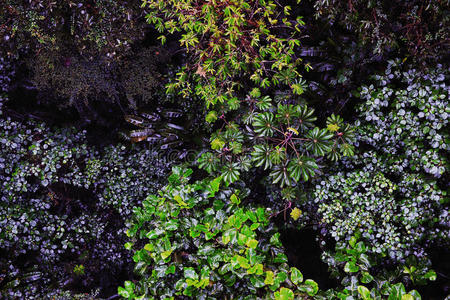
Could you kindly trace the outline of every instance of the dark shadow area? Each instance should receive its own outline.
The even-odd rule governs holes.
[[[450,251],[448,247],[442,247],[434,247],[430,252],[430,256],[432,263],[432,269],[436,272],[437,276],[436,281],[429,281],[426,286],[419,286],[415,287],[423,298],[424,299],[438,300],[446,298],[450,293]]]
[[[311,279],[317,282],[321,290],[324,290],[338,287],[337,282],[330,277],[330,273],[328,271],[328,266],[320,258],[322,251],[316,240],[317,232],[312,229],[305,229],[299,230],[291,228],[280,228],[281,240],[286,249],[286,253],[288,257],[289,265],[298,268],[302,273],[305,279]]]

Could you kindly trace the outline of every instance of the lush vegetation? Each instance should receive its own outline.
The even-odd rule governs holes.
[[[191,1],[136,0],[126,1],[6,1],[0,17],[0,224],[0,298],[11,299],[284,299],[443,299],[450,294],[450,223],[448,191],[450,138],[448,132],[450,114],[448,48],[449,4],[445,1],[270,1]]]

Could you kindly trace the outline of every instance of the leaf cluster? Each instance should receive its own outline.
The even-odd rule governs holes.
[[[241,171],[246,171],[251,167],[259,167],[271,171],[269,175],[274,183],[282,186],[291,186],[301,181],[307,181],[314,177],[319,170],[319,159],[326,157],[332,160],[336,160],[343,156],[353,156],[354,129],[347,124],[339,116],[331,115],[327,121],[327,128],[320,129],[314,125],[314,110],[306,105],[279,104],[275,109],[270,98],[266,96],[254,100],[248,113],[243,118],[242,130],[236,123],[229,123],[225,121],[225,126],[211,136],[211,147],[214,153],[205,153],[199,160],[199,166],[210,172],[219,170],[224,174],[231,174],[223,179],[228,183],[238,180]]]
[[[142,207],[136,207],[127,232],[131,240],[124,246],[134,252],[135,270],[142,276],[138,283],[127,281],[124,286],[119,288],[119,293],[126,298],[170,298],[184,295],[190,297],[216,299],[224,297],[235,297],[249,299],[263,298],[276,299],[293,299],[297,296],[315,295],[318,291],[317,283],[311,280],[304,280],[300,271],[294,267],[289,268],[281,243],[273,225],[269,223],[267,211],[261,207],[241,206],[241,201],[246,195],[246,189],[235,189],[220,187],[223,181],[221,177],[188,183],[192,170],[175,167],[167,185],[156,195],[151,195],[142,203]]]
[[[370,300],[381,299],[397,300],[414,299],[418,300],[422,299],[419,293],[415,289],[407,292],[403,283],[399,282],[401,279],[401,272],[396,271],[390,271],[374,272],[378,262],[367,250],[368,249],[364,242],[360,240],[360,234],[356,233],[349,241],[337,243],[335,251],[328,251],[323,254],[323,258],[328,264],[333,275],[339,279],[343,288],[336,290],[329,290],[320,295],[329,299],[347,299],[350,297],[354,299]],[[427,274],[431,277],[436,274],[430,269]]]
[[[208,107],[221,103],[232,109],[239,106],[236,97],[236,92],[246,88],[246,82],[255,84],[263,88],[283,84],[297,91],[301,89],[298,81],[300,76],[296,69],[300,62],[294,55],[294,50],[299,44],[296,34],[304,24],[300,16],[294,20],[290,15],[291,7],[287,6],[281,7],[276,1],[214,1],[205,3],[201,5],[195,1],[177,1],[145,0],[142,5],[149,11],[146,17],[148,22],[154,25],[159,32],[172,34],[179,31],[182,35],[179,40],[181,47],[185,48],[190,60],[176,75],[176,79],[167,86],[167,93],[177,92],[185,96],[196,94],[204,100]],[[160,39],[164,43],[166,39],[166,35],[161,35]]]

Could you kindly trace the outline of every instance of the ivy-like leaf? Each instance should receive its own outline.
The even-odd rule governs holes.
[[[290,289],[282,287],[279,291],[275,292],[274,296],[276,300],[290,300],[294,299],[294,293]]]

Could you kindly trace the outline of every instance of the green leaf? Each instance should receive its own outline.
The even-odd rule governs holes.
[[[164,226],[165,230],[170,231],[174,231],[178,229],[178,224],[177,220],[173,219],[168,221],[164,224]]]
[[[211,172],[216,171],[219,164],[219,160],[214,154],[210,152],[205,152],[207,153],[203,153],[202,155],[197,161],[199,164],[199,168],[206,170],[209,173],[213,173]]]
[[[129,298],[132,296],[130,294],[127,290],[122,287],[118,287],[118,294],[123,297],[128,299]]]
[[[167,274],[165,275],[171,274],[175,274],[176,269],[175,265],[170,265],[167,269],[165,273]]]
[[[250,277],[250,281],[254,287],[259,288],[263,287],[265,285],[264,282],[260,276],[256,276],[254,275]]]
[[[318,286],[316,282],[310,279],[307,279],[304,284],[299,286],[298,288],[301,292],[305,292],[310,296],[314,296],[318,291]]]
[[[317,127],[307,133],[306,137],[309,139],[305,144],[307,149],[312,151],[314,155],[319,156],[323,156],[330,151],[331,151],[331,146],[332,142],[330,140],[333,136],[333,134],[328,132],[326,129],[321,129],[320,131]]]
[[[220,150],[224,147],[225,143],[224,141],[218,138],[216,138],[211,141],[211,149],[216,150]]]
[[[195,272],[194,268],[190,267],[185,267],[184,270],[184,276],[186,279],[197,280],[199,279],[199,277],[197,273]]]
[[[297,158],[296,158],[289,162],[288,167],[289,175],[293,178],[298,182],[302,177],[304,181],[308,181],[308,179],[313,177],[315,175],[315,171],[318,169],[318,165],[316,163],[314,159],[306,156],[301,156]]]
[[[371,298],[369,289],[368,289],[364,286],[358,286],[357,291],[358,289],[358,292],[361,296],[363,300],[370,300],[373,298]]]
[[[236,275],[232,274],[227,274],[223,277],[225,277],[225,284],[228,286],[233,286],[236,282]],[[251,278],[250,279],[251,281]]]
[[[302,282],[303,282],[303,276],[301,272],[297,268],[293,267],[291,267],[290,272],[291,272],[290,279],[293,283],[297,285],[298,284]]]
[[[281,105],[281,103],[278,107],[276,117],[279,122],[286,125],[291,124],[293,120],[297,115],[297,109],[298,108],[293,105]]]
[[[132,293],[135,287],[135,284],[133,282],[129,281],[125,281],[124,285],[126,290],[130,292],[131,293]]]
[[[279,238],[280,237],[280,233],[276,232],[278,233],[273,234],[271,238],[270,239],[270,244],[276,247],[281,247],[282,245]]]
[[[232,194],[230,198],[230,201],[234,204],[239,205],[240,201],[240,199],[234,194]]]
[[[294,295],[293,291],[287,288],[282,287],[279,291],[275,292],[275,294],[274,295],[276,300],[290,300],[294,299]]]
[[[287,263],[288,261],[288,260],[287,256],[283,253],[278,253],[274,259],[272,260],[276,263]]]
[[[374,279],[372,275],[367,272],[364,272],[362,273],[361,282],[365,284],[372,282],[373,280]]]
[[[205,118],[208,123],[212,123],[216,121],[217,119],[217,113],[214,111],[209,111]]]
[[[358,271],[359,269],[359,267],[353,262],[347,262],[344,267],[344,271],[348,273],[353,273]]]
[[[404,285],[401,283],[397,283],[391,287],[389,295],[388,300],[401,300],[401,297],[406,293]]]
[[[288,186],[292,185],[291,177],[286,167],[281,165],[276,165],[272,170],[272,171],[269,175],[272,179],[274,184],[279,183],[280,183],[281,188],[282,187],[287,185]]]
[[[260,135],[269,137],[273,135],[274,130],[273,129],[273,119],[274,117],[272,113],[268,112],[263,112],[265,113],[258,114],[255,118],[254,122],[253,123],[254,131]]]
[[[261,95],[260,89],[258,88],[253,88],[250,93],[250,96],[254,98],[259,98]]]
[[[330,131],[335,132],[341,128],[343,124],[343,118],[338,115],[336,115],[332,114],[331,116],[327,118],[327,123],[326,121],[327,127],[327,129]]]
[[[264,282],[267,285],[273,285],[274,283],[274,273],[271,271],[266,271],[266,276]]]
[[[256,264],[247,270],[247,274],[251,274],[262,275],[264,273],[263,270],[263,265],[261,264]]]
[[[248,269],[251,267],[247,258],[244,257],[239,255],[235,255],[232,259],[231,262],[234,268],[239,267],[246,269]]]
[[[150,252],[154,251],[154,246],[151,244],[147,243],[146,245],[145,243],[144,249]]]
[[[247,247],[254,249],[257,247],[258,243],[258,241],[254,239],[248,239],[246,243]]]
[[[229,164],[223,168],[222,172],[222,176],[225,183],[228,184],[232,183],[238,180],[239,178],[240,173],[239,170],[239,165],[236,163],[232,163],[234,164]]]
[[[435,281],[437,277],[436,272],[434,270],[430,270],[423,276],[427,279],[431,281]]]
[[[314,109],[309,108],[305,105],[303,106],[296,106],[297,110],[297,120],[298,118],[300,124],[300,128],[298,129],[304,130],[313,127],[313,122],[317,120],[317,118],[313,116],[314,110]]]
[[[219,176],[209,182],[208,189],[209,193],[208,198],[210,197],[214,197],[216,192],[218,192],[220,187],[220,182],[222,181],[222,177],[220,176]]]
[[[286,160],[286,149],[285,147],[281,147],[277,146],[271,150],[270,153],[270,160],[273,164],[277,164],[284,163]]]
[[[166,259],[167,258],[171,255],[172,251],[173,250],[168,250],[161,253],[161,255],[162,259]]]
[[[371,262],[370,264],[369,258],[367,254],[363,253],[364,254],[361,254],[359,258],[359,262],[363,264],[366,269],[369,269],[371,266]]]
[[[267,144],[264,144],[260,145],[256,145],[254,146],[254,150],[251,154],[252,156],[252,160],[256,163],[255,166],[257,167],[264,166],[264,170],[268,169],[268,168],[272,167],[271,153],[271,149]]]
[[[269,110],[272,106],[271,101],[272,101],[270,97],[269,96],[265,96],[257,102],[256,105],[260,110]]]
[[[270,287],[271,290],[273,291],[277,290],[280,286],[288,277],[286,273],[284,272],[278,272],[274,280],[274,282]]]
[[[362,242],[358,242],[356,245],[355,250],[359,253],[365,253],[366,251],[366,247],[364,243]]]
[[[172,198],[177,202],[177,204],[182,207],[186,207],[189,205],[185,202],[184,202],[180,195],[176,195]]]

